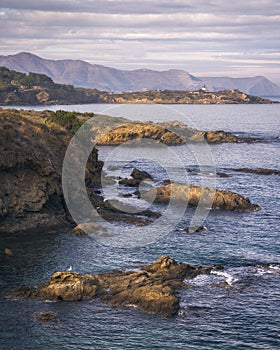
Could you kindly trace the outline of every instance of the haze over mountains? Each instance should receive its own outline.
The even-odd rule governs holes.
[[[79,60],[51,60],[45,59],[30,53],[23,52],[14,55],[0,56],[0,66],[4,66],[10,69],[24,73],[34,72],[47,75],[53,79],[56,83],[73,85],[77,87],[94,88],[107,91],[133,91],[165,89],[174,90],[197,90],[205,86],[212,91],[218,91],[226,89],[238,89],[243,92],[259,96],[280,96],[280,87],[269,80],[262,76],[238,78],[224,77],[196,77],[183,70],[173,69],[166,71],[158,71],[147,69],[141,69],[129,71],[123,70],[92,64]]]

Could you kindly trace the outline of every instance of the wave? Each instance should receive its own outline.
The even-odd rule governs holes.
[[[273,264],[268,264],[242,267],[233,268],[222,270],[218,270],[212,269],[210,274],[199,275],[193,279],[185,279],[184,283],[189,286],[200,287],[214,286],[227,287],[232,287],[238,284],[251,279],[253,276],[257,277],[267,275],[280,275],[280,265],[272,263]]]

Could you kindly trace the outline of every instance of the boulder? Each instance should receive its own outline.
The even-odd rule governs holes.
[[[148,172],[134,168],[130,176],[134,179],[140,181],[142,181],[146,179],[153,179],[153,178]]]

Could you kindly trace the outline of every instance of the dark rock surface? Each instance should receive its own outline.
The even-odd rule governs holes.
[[[132,187],[137,187],[140,185],[141,181],[147,180],[153,180],[153,178],[148,172],[139,170],[140,169],[134,168],[130,176],[132,177],[130,178],[124,178],[119,180],[119,184]]]
[[[61,185],[61,174],[64,154],[72,135],[61,128],[53,129],[44,124],[43,113],[30,111],[0,110],[0,218],[1,222],[0,231],[7,232],[35,229],[40,227],[45,228],[51,226],[64,225],[68,222]],[[89,164],[86,174],[87,181],[93,183],[98,181],[103,163],[98,161],[95,148],[89,158]]]
[[[142,181],[146,179],[153,179],[153,178],[148,172],[134,168],[131,174],[131,177],[137,180]]]
[[[230,170],[237,172],[250,173],[250,174],[265,175],[280,175],[280,170],[274,169],[259,168],[255,169],[247,168],[231,168]]]
[[[41,311],[33,314],[34,319],[38,322],[59,322],[59,318],[56,312],[52,311]]]
[[[193,266],[183,263],[179,263],[167,256],[162,256],[153,265],[139,266],[130,269],[114,271],[110,273],[103,273],[96,275],[76,273],[77,272],[57,272],[52,275],[49,281],[36,289],[23,288],[13,291],[11,297],[15,298],[34,298],[46,300],[61,301],[76,301],[98,299],[109,304],[113,307],[120,307],[124,306],[136,308],[139,310],[164,317],[172,317],[178,313],[180,299],[178,295],[178,291],[185,287],[184,279],[191,279],[200,274],[209,274],[213,268],[218,268],[215,266],[211,267]]]

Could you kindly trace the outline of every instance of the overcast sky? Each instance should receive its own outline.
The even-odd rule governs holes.
[[[0,28],[1,34],[0,46],[2,55],[13,54],[23,51],[28,51],[48,59],[80,59],[93,63],[124,69],[148,68],[162,70],[173,68],[184,69],[195,75],[206,76],[234,76],[232,77],[263,75],[280,85],[280,0],[192,0],[37,0],[0,0]]]

